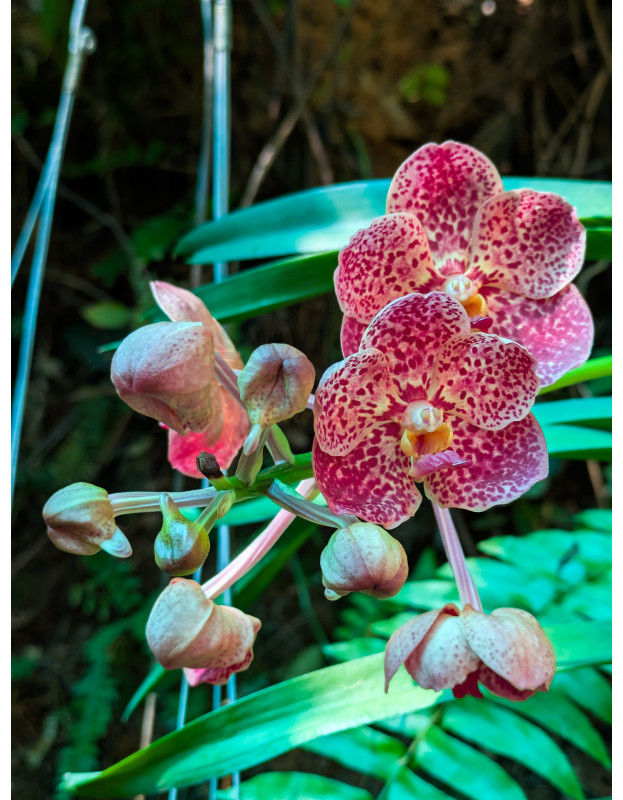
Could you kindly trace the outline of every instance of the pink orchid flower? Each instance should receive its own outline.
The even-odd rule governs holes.
[[[250,430],[249,418],[244,406],[239,402],[220,384],[213,393],[213,417],[208,428],[199,433],[180,434],[172,430],[168,430],[168,458],[173,467],[189,477],[202,478],[196,466],[196,458],[202,450],[215,455],[221,469],[226,469],[239,451]],[[201,322],[213,335],[215,353],[232,369],[242,369],[243,363],[232,342],[222,327],[199,298],[191,292],[162,281],[153,281],[150,285],[154,298],[164,313],[173,321],[184,321]]]
[[[555,655],[551,643],[536,619],[526,611],[512,608],[499,608],[488,614],[473,609],[470,604],[465,604],[461,612],[452,602],[442,608],[419,615],[396,631],[389,640],[385,654],[386,692],[392,678],[403,663],[411,677],[423,688],[438,691],[451,688],[455,697],[460,698],[467,696],[482,697],[478,685],[478,681],[496,695],[515,701],[526,700],[538,691],[547,691],[555,674]]]
[[[573,208],[560,196],[526,189],[505,192],[497,170],[482,153],[466,145],[451,141],[441,145],[427,144],[410,156],[399,168],[389,188],[385,215],[374,220],[369,227],[357,233],[340,253],[334,280],[338,301],[343,312],[342,349],[345,356],[356,352],[368,323],[383,306],[398,297],[413,292],[444,291],[459,300],[472,318],[489,317],[493,322],[490,332],[519,342],[536,357],[541,385],[549,385],[570,369],[583,363],[590,353],[594,331],[590,310],[572,282],[583,264],[586,233]]]
[[[490,334],[472,331],[469,317],[459,302],[445,293],[435,292],[425,295],[412,293],[391,302],[375,316],[362,337],[360,350],[326,371],[315,394],[315,437],[313,447],[313,469],[318,486],[334,514],[351,514],[391,530],[414,514],[422,500],[413,480],[423,481],[426,495],[439,506],[481,510],[515,499],[548,473],[548,460],[544,435],[530,411],[539,387],[534,358],[520,345]]]

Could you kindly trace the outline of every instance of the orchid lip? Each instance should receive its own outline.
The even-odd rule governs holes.
[[[470,278],[463,274],[453,274],[447,278],[443,285],[443,291],[460,302],[464,302],[468,300],[477,293],[478,289]]]

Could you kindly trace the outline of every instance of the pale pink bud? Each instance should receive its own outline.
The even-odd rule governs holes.
[[[63,551],[81,555],[92,555],[102,549],[117,557],[127,557],[131,555],[132,549],[127,539],[116,524],[111,503],[107,492],[102,488],[80,481],[63,488],[50,497],[43,509],[43,517],[48,527],[47,534],[55,546]]]
[[[214,347],[212,334],[203,324],[195,322],[161,322],[140,328],[124,339],[116,352],[111,365],[111,378],[120,398],[136,411],[159,421],[180,434],[190,431],[201,432],[207,428],[213,416],[213,392],[218,391],[214,368]]]
[[[254,351],[238,378],[238,385],[242,399],[246,406],[252,423],[267,428],[304,410],[313,386],[315,378],[314,367],[306,356],[294,347],[284,344],[267,344],[261,346]]]
[[[359,591],[380,599],[385,599],[396,595],[404,584],[408,574],[408,563],[406,554],[401,544],[382,528],[370,523],[356,522],[347,527],[336,530],[321,554],[320,561],[326,597],[330,600],[335,600],[353,591]]]
[[[202,671],[204,681],[216,684],[225,684],[232,673],[247,669],[253,658],[253,645],[261,624],[259,620],[235,608],[216,604],[206,597],[199,583],[195,581],[176,577],[161,594],[153,608],[147,623],[146,634],[149,646],[159,663],[167,669],[187,668]]]
[[[390,639],[385,652],[386,689],[401,664],[422,688],[438,691],[451,688],[455,697],[462,698],[468,694],[481,698],[478,681],[494,694],[515,701],[526,700],[538,691],[547,691],[555,674],[555,655],[551,643],[537,620],[529,613],[519,609],[499,608],[488,614],[475,610],[467,603],[461,612],[452,602],[442,608],[419,615],[396,631]]]

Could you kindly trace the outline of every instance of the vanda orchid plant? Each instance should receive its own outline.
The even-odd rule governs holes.
[[[334,287],[343,314],[342,347],[345,358],[325,371],[313,395],[315,371],[307,356],[287,344],[271,343],[256,349],[245,365],[225,331],[195,294],[161,281],[151,284],[155,300],[170,320],[142,327],[123,340],[112,360],[111,379],[122,401],[168,428],[170,464],[185,475],[207,478],[211,486],[182,492],[108,492],[90,484],[76,483],[53,494],[42,512],[53,544],[66,552],[89,555],[101,549],[120,557],[131,556],[130,544],[116,523],[121,514],[162,511],[163,523],[155,544],[156,564],[173,579],[157,600],[147,623],[146,638],[155,658],[167,669],[184,669],[191,685],[225,683],[233,673],[248,669],[262,640],[260,619],[214,601],[261,560],[297,516],[335,529],[319,559],[327,598],[333,600],[355,591],[383,599],[396,596],[410,571],[404,549],[389,532],[418,512],[423,493],[431,501],[460,600],[414,617],[392,635],[385,652],[385,692],[402,665],[422,689],[451,689],[456,697],[481,696],[479,683],[494,694],[517,702],[548,689],[556,671],[553,647],[536,618],[521,608],[483,608],[449,512],[452,507],[478,512],[515,500],[548,474],[545,436],[531,411],[539,390],[588,358],[594,333],[589,309],[572,282],[583,262],[586,234],[572,207],[559,196],[527,189],[504,191],[498,172],[485,156],[467,145],[450,142],[423,146],[399,168],[390,186],[386,211],[341,249]],[[281,508],[265,530],[227,566],[201,585],[189,577],[208,557],[210,529],[235,503],[264,495]],[[279,424],[307,408],[314,410],[313,457],[294,456]],[[190,522],[179,509],[202,507],[200,517]],[[265,448],[275,465],[261,472]],[[224,475],[240,452],[233,476]],[[328,508],[314,501],[321,494]]]

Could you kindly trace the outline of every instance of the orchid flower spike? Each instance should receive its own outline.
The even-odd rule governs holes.
[[[467,696],[482,697],[478,686],[479,682],[494,694],[515,701],[526,700],[537,692],[548,690],[555,673],[555,654],[551,643],[537,620],[528,612],[512,608],[498,608],[489,615],[474,609],[466,603],[461,612],[452,602],[441,608],[417,616],[394,633],[388,642],[385,653],[385,691],[403,662],[410,676],[423,688],[438,691],[451,688],[456,698]]]
[[[111,365],[111,378],[120,398],[136,411],[160,421],[181,435],[187,431],[200,432],[207,428],[213,417],[214,394],[218,387],[215,382],[213,335],[201,323],[187,322],[161,322],[138,329],[124,339],[116,352]]]
[[[174,578],[155,603],[147,623],[146,634],[149,646],[159,663],[167,669],[186,668],[191,686],[203,682],[219,685],[226,683],[231,674],[248,669],[253,657],[253,645],[261,624],[260,620],[232,607],[216,604],[206,597],[199,583],[195,581],[181,578]]]
[[[379,599],[386,599],[397,594],[404,584],[408,574],[408,563],[406,554],[401,544],[383,529],[370,523],[357,522],[335,531],[321,554],[320,560],[325,596],[330,600],[335,600],[353,591],[359,591]]]
[[[43,517],[48,527],[47,534],[56,547],[66,552],[82,555],[93,555],[101,549],[116,557],[129,557],[132,553],[132,549],[126,537],[116,525],[112,505],[106,490],[88,483],[78,482],[63,488],[50,497],[43,509]]]

